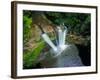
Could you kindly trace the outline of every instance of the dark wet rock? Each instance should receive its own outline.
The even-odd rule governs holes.
[[[76,67],[80,66],[84,66],[82,62],[80,56],[79,58],[79,53],[77,47],[74,45],[68,45],[68,47],[66,47],[66,49],[60,54],[56,56],[51,53],[53,53],[51,49],[47,52],[43,53],[41,53],[41,55],[38,60],[38,61],[41,65],[42,67],[47,68],[63,67],[73,67],[78,66]]]

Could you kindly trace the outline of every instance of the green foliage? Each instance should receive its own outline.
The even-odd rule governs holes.
[[[53,22],[54,24],[59,25],[63,23],[67,26],[68,30],[69,31],[73,33],[75,33],[81,35],[82,35],[82,32],[84,36],[84,33],[83,32],[89,33],[90,31],[90,20],[91,22],[90,18],[90,14],[85,14],[87,13],[83,14],[85,13],[69,13],[55,12],[44,12],[44,13],[47,17],[47,18]]]
[[[28,15],[24,13],[23,18],[23,33],[24,43],[26,43],[29,39],[31,35],[30,29],[31,31],[32,18],[28,17],[30,15]]]
[[[36,65],[36,64],[38,57],[40,54],[45,45],[45,43],[44,42],[40,42],[39,44],[38,42],[38,47],[37,47],[31,51],[29,53],[29,51],[25,53],[24,52],[23,58],[23,62],[24,60],[23,64],[24,68],[29,68],[37,66]]]

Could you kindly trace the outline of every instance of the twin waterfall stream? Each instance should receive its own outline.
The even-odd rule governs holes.
[[[56,40],[57,42],[56,41],[57,45],[54,44],[50,39],[46,33],[44,33],[43,32],[42,37],[47,44],[51,47],[54,52],[50,53],[53,54],[56,56],[62,53],[62,51],[68,46],[65,44],[65,40],[67,32],[67,27],[65,26],[60,26],[62,27],[59,26],[57,26],[57,32],[58,36],[57,34],[58,40]],[[61,30],[61,27],[63,28]]]

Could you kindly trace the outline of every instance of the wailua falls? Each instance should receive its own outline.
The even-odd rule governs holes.
[[[46,68],[57,67],[67,67],[80,66],[84,66],[78,54],[79,54],[77,47],[73,44],[70,44],[66,43],[66,38],[68,31],[67,27],[63,24],[62,25],[56,26],[56,31],[55,29],[56,36],[55,43],[54,43],[42,28],[41,25],[38,26],[40,29],[42,33],[41,36],[44,41],[51,47],[50,51],[44,53],[40,53],[43,54],[38,60],[41,64],[42,66]]]

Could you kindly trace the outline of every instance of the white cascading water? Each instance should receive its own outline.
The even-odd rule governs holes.
[[[62,31],[60,27],[58,25],[57,29],[58,27],[58,46],[61,47],[62,45],[62,40],[63,42],[62,35]]]
[[[46,33],[44,33],[43,32],[42,37],[47,44],[49,44],[49,45],[56,53],[57,49],[57,48],[50,39]]]
[[[67,28],[67,27],[63,25],[62,27],[63,27],[62,33],[61,37],[62,35],[62,43],[61,48],[64,50],[66,47],[66,42],[65,44],[66,40]]]
[[[65,45],[66,33],[67,35],[67,30],[64,30],[62,34],[63,38],[62,36],[63,42],[62,40],[62,45]]]
[[[42,37],[47,44],[51,47],[53,51],[52,54],[56,54],[54,55],[56,56],[63,52],[63,51],[66,47],[65,41],[66,37],[67,30],[66,26],[62,25],[64,26],[58,26],[57,27],[57,32],[58,36],[57,34],[58,38],[58,45],[56,47],[55,45],[50,39],[48,35],[45,33],[42,34]],[[62,29],[61,27],[62,27],[64,28]]]
[[[57,26],[58,32],[58,39],[59,45],[58,45],[63,51],[66,47],[65,43],[66,39],[65,41],[66,38],[67,30],[66,26],[61,26]],[[63,29],[60,28],[62,27]]]

